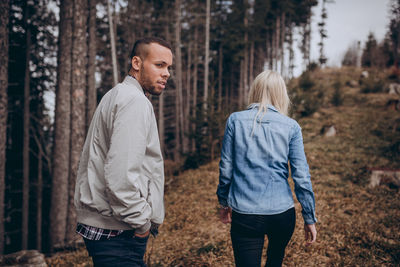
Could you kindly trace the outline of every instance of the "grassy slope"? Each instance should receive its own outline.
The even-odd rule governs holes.
[[[342,91],[344,95],[344,104],[338,108],[326,105],[311,117],[299,119],[299,122],[303,129],[305,148],[309,162],[316,199],[318,224],[318,242],[312,247],[304,247],[303,226],[299,205],[296,201],[297,223],[295,233],[286,251],[284,266],[400,266],[400,211],[399,190],[383,186],[372,189],[367,188],[369,178],[368,167],[381,167],[400,169],[400,162],[389,149],[399,135],[400,126],[395,124],[400,116],[400,111],[388,110],[385,106],[390,96],[384,93],[361,94],[359,88],[343,87]],[[149,266],[234,266],[228,226],[217,221],[217,202],[215,194],[218,178],[218,163],[214,162],[195,170],[188,171],[175,178],[168,186],[165,200],[166,204],[166,219],[156,240],[150,238],[146,258]],[[312,75],[326,91],[325,98],[330,98],[333,90],[329,85],[336,79],[340,79],[344,82],[359,77],[359,72],[352,70],[348,71],[326,70],[322,73],[318,72]],[[47,260],[53,266],[90,266],[85,249],[70,253],[60,254]],[[323,137],[320,133],[322,126],[334,124],[338,135],[330,138]]]

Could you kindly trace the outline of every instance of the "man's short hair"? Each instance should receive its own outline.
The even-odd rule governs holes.
[[[170,44],[166,41],[160,38],[156,37],[147,37],[138,40],[134,43],[130,58],[132,59],[134,56],[138,56],[143,60],[145,59],[148,53],[148,50],[144,47],[152,43],[156,43],[169,49],[172,50]]]

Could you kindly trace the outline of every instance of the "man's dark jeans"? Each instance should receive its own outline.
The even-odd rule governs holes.
[[[267,259],[266,266],[269,267],[281,266],[284,256],[286,247],[292,236],[294,230],[296,217],[294,208],[292,208],[283,213],[274,215],[251,215],[241,214],[233,211],[232,217],[231,232],[232,245],[234,250],[235,262],[237,267],[260,267],[265,233],[268,237]]]
[[[85,244],[90,256],[91,256],[95,267],[140,267],[144,267],[146,266],[143,259],[146,249],[146,247],[149,236],[143,238],[134,236],[134,231],[125,231],[120,235],[107,239],[95,241],[89,240],[84,238]]]

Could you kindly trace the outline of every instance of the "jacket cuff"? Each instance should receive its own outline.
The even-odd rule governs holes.
[[[149,221],[148,220],[145,224],[135,229],[135,233],[139,234],[143,234],[147,232],[150,228],[151,226],[151,222]]]
[[[312,215],[307,215],[303,214],[304,223],[307,225],[315,224],[317,221],[317,220],[314,214]]]
[[[219,203],[221,206],[228,207],[229,206],[226,200],[227,199],[219,199]]]

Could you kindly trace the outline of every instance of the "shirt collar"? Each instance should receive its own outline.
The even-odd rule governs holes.
[[[252,109],[256,108],[258,109],[260,105],[259,103],[253,103],[249,105],[247,109]],[[269,107],[267,108],[276,112],[278,112],[278,110],[272,105],[266,105]]]

